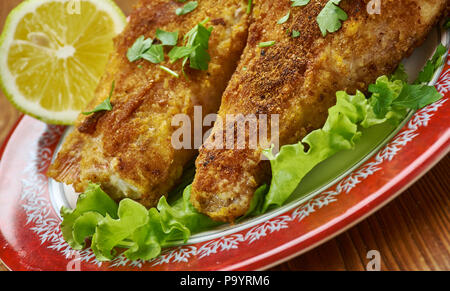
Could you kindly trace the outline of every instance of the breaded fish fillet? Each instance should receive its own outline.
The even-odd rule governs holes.
[[[219,115],[225,124],[226,114],[279,114],[279,137],[280,145],[297,143],[310,132],[323,126],[328,115],[327,110],[335,104],[336,91],[343,90],[353,94],[357,90],[366,91],[369,84],[373,83],[379,76],[393,72],[403,58],[409,55],[423,40],[446,8],[447,0],[393,0],[381,1],[381,14],[369,15],[366,8],[370,0],[343,0],[339,6],[348,14],[349,18],[340,30],[323,37],[316,21],[318,15],[328,0],[313,0],[305,7],[291,7],[292,1],[256,1],[253,13],[254,20],[249,30],[248,42],[239,66],[223,96]],[[244,149],[213,149],[217,138],[225,135],[224,126],[216,124],[210,137],[201,149],[196,162],[197,171],[191,194],[191,201],[198,210],[216,220],[232,221],[247,212],[255,190],[270,176],[270,168],[267,161],[261,161],[262,148],[270,148],[270,137],[254,150],[247,143]],[[276,22],[291,10],[290,19],[282,25]],[[273,46],[260,48],[258,43],[276,41]],[[301,32],[298,38],[290,37],[293,30]]]
[[[66,139],[56,159],[48,171],[48,175],[58,181],[73,185],[77,193],[85,190],[89,182],[99,183],[106,192],[116,199],[127,197],[134,199],[149,207],[155,206],[161,197],[167,194],[181,176],[184,165],[195,157],[196,150],[175,150],[171,143],[171,136],[176,129],[171,126],[172,118],[178,114],[193,115],[195,105],[202,106],[205,114],[217,112],[222,94],[237,65],[240,56],[245,46],[248,29],[247,0],[222,0],[218,6],[215,0],[201,0],[195,10],[185,15],[176,15],[175,10],[185,4],[176,1],[160,0],[140,0],[130,16],[129,23],[123,33],[115,39],[115,51],[111,56],[104,75],[96,92],[96,97],[86,111],[90,111],[107,98],[114,80],[116,85],[111,102],[113,106],[112,111],[103,111],[89,116],[79,115],[75,129]],[[214,26],[210,39],[208,52],[211,56],[208,71],[190,69],[188,64],[185,69],[188,78],[183,78],[181,60],[171,64],[166,54],[166,60],[158,66],[142,59],[131,64],[126,56],[128,50],[141,35],[154,39],[157,29],[172,32],[178,31],[180,39],[194,27],[209,17],[206,27]],[[178,73],[181,78],[176,78],[158,67],[163,65]]]

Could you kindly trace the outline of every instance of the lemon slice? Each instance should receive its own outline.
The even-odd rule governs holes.
[[[109,55],[113,49],[113,38],[122,31],[126,23],[125,16],[112,0],[29,0],[23,2],[10,13],[6,21],[5,27],[0,38],[0,85],[8,98],[19,110],[48,123],[59,124],[73,124],[78,115],[94,96],[94,91],[105,68]]]

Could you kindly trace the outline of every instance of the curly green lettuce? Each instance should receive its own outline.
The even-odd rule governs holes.
[[[184,190],[183,196],[175,201],[172,206],[168,204],[165,197],[161,198],[157,207],[149,210],[137,202],[130,199],[124,199],[117,205],[97,184],[91,184],[86,192],[81,195],[74,210],[63,207],[61,213],[63,220],[61,226],[63,237],[73,249],[80,250],[86,247],[86,240],[91,239],[91,248],[99,261],[109,261],[118,255],[117,250],[122,250],[124,255],[131,260],[149,260],[159,255],[163,247],[174,241],[181,240],[187,241],[192,233],[204,231],[219,224],[202,214],[198,213],[189,201],[190,195],[190,185]]]
[[[386,122],[397,124],[403,120],[410,109],[416,110],[435,102],[442,97],[434,86],[422,85],[410,85],[400,80],[391,80],[386,76],[381,76],[368,90],[373,94],[369,99],[359,90],[354,96],[342,91],[337,92],[337,104],[329,109],[329,116],[323,128],[312,132],[299,143],[281,147],[280,152],[275,156],[270,148],[263,153],[269,158],[272,170],[272,179],[269,191],[266,196],[262,208],[262,212],[282,205],[291,195],[306,175],[317,165],[340,151],[352,149],[361,136],[361,128],[366,128]],[[305,144],[309,146],[305,151]]]

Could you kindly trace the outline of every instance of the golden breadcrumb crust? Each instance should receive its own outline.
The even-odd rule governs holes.
[[[245,46],[249,22],[249,18],[246,12],[247,0],[221,0],[220,5],[214,0],[200,0],[198,8],[188,14],[181,16],[175,14],[176,8],[182,7],[185,3],[163,0],[140,0],[130,16],[129,23],[123,33],[115,39],[115,48],[96,92],[96,97],[85,111],[89,111],[105,100],[109,93],[114,79],[116,86],[111,102],[113,106],[112,111],[96,113],[88,117],[81,115],[78,119],[75,130],[67,137],[56,159],[48,171],[48,176],[67,184],[72,184],[77,192],[81,192],[85,190],[89,182],[99,183],[106,192],[116,199],[130,197],[149,207],[155,206],[161,197],[167,194],[181,176],[184,165],[195,157],[196,150],[175,150],[171,143],[171,136],[176,128],[171,127],[172,118],[177,114],[186,114],[192,117],[194,104],[202,106],[204,114],[217,112],[222,94],[237,65],[240,56]],[[170,32],[178,31],[180,39],[195,26],[207,18],[211,20],[205,25],[214,27],[210,40],[208,53],[212,56],[208,71],[193,70],[186,66],[187,79],[183,78],[181,60],[171,64],[166,55],[166,60],[161,64],[178,73],[180,78],[175,77],[160,69],[158,65],[142,60],[130,63],[126,57],[127,51],[141,35],[154,39],[157,28]]]
[[[317,16],[328,0],[312,0],[306,7],[290,7],[291,1],[256,1],[253,13],[254,19],[249,30],[248,42],[241,61],[224,94],[220,111],[221,118],[225,120],[227,114],[280,114],[280,145],[296,143],[311,131],[322,127],[328,115],[327,110],[335,104],[335,93],[341,89],[353,94],[357,90],[366,91],[368,85],[381,75],[390,74],[404,57],[408,56],[415,47],[419,46],[448,5],[446,0],[382,0],[381,14],[369,15],[366,8],[370,0],[343,0],[339,6],[350,16],[338,32],[322,36],[316,21]],[[268,163],[261,160],[261,146],[257,149],[229,150],[207,150],[223,128],[216,124],[212,134],[201,150],[196,162],[197,171],[192,190],[191,201],[198,210],[216,220],[233,221],[247,211],[254,193],[258,186],[265,182],[270,174]],[[291,9],[291,18],[282,25],[276,23]],[[258,47],[259,42],[275,41],[274,46],[263,48]],[[301,32],[299,38],[292,38],[287,34],[294,30]],[[266,148],[271,141],[265,141]]]

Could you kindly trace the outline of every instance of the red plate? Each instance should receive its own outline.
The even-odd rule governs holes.
[[[437,89],[445,96],[442,100],[415,113],[395,137],[372,157],[333,186],[307,201],[282,213],[259,218],[258,222],[244,224],[212,235],[210,240],[193,239],[189,244],[168,248],[157,258],[149,262],[130,262],[122,256],[109,263],[97,263],[91,251],[73,252],[62,238],[59,226],[60,220],[49,191],[49,181],[45,174],[65,128],[60,126],[50,126],[29,117],[23,117],[10,136],[7,145],[1,149],[0,182],[0,257],[6,266],[13,270],[64,270],[78,267],[84,270],[243,270],[264,269],[305,252],[344,231],[385,205],[420,177],[444,156],[450,148],[450,60],[446,65],[436,85]]]

